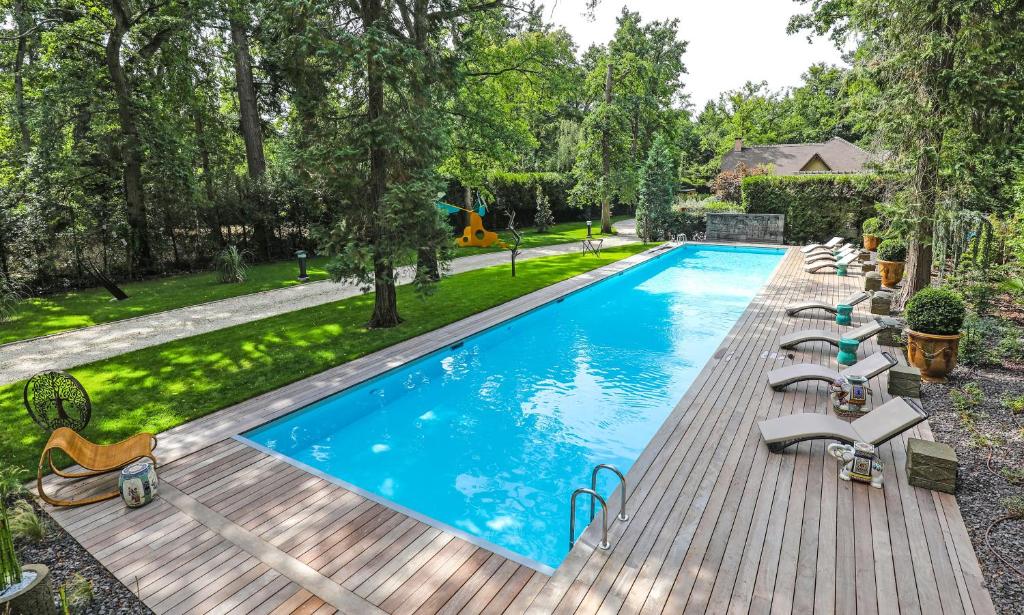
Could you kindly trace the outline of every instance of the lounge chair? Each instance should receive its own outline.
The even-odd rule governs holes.
[[[148,433],[140,433],[116,444],[106,445],[98,445],[88,441],[70,428],[60,427],[52,432],[40,459],[37,477],[37,487],[40,498],[55,506],[77,506],[95,503],[119,496],[118,489],[76,500],[53,499],[45,493],[43,487],[43,477],[44,465],[48,464],[55,474],[64,478],[79,479],[117,471],[140,459],[149,458],[156,465],[157,461],[153,453],[157,443],[156,437]],[[56,450],[62,451],[86,471],[73,473],[60,471],[53,463],[52,454]]]
[[[793,316],[804,311],[814,309],[820,309],[833,314],[837,313],[837,309],[835,305],[819,301],[809,301],[791,305],[786,308],[786,315]],[[870,298],[870,293],[860,290],[853,293],[839,303],[841,304],[855,306]]]
[[[869,380],[890,369],[898,363],[897,359],[891,354],[887,352],[878,352],[841,371],[817,364],[812,363],[794,364],[772,370],[768,373],[767,380],[772,389],[779,390],[797,382],[817,380],[831,383],[838,379],[850,376],[863,376]]]
[[[828,255],[830,256],[842,251],[857,248],[853,243],[842,243],[831,248],[819,247],[803,253],[805,259],[811,259],[823,255]]]
[[[812,264],[821,261],[827,261],[834,262],[846,257],[851,254],[859,252],[857,248],[853,246],[849,247],[846,247],[838,251],[834,255],[832,252],[812,253],[811,255],[805,256],[805,264]]]
[[[820,243],[814,243],[806,245],[801,248],[801,251],[805,253],[809,252],[817,248],[822,248],[822,247],[830,249],[839,244],[843,241],[843,237],[834,237],[827,242],[822,244]]]
[[[915,400],[904,398],[895,398],[850,423],[831,415],[811,413],[782,416],[759,423],[759,428],[763,439],[772,452],[781,452],[790,445],[807,440],[829,439],[851,444],[858,441],[878,446],[908,430],[927,419],[927,415]]]
[[[780,348],[793,348],[800,343],[818,341],[824,341],[838,347],[840,338],[853,339],[862,342],[880,333],[885,327],[881,320],[876,318],[861,326],[846,331],[840,334],[829,330],[800,330],[784,335],[780,341]]]
[[[840,266],[848,266],[854,263],[859,256],[857,252],[853,252],[838,260],[821,260],[805,265],[804,270],[809,273],[817,273],[829,268],[836,269]]]

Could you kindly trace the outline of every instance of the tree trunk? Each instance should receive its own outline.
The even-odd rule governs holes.
[[[602,154],[603,186],[601,208],[601,233],[606,234],[611,233],[611,200],[610,177],[611,171],[609,126],[607,125],[608,119],[606,112],[605,123],[603,127],[601,140]],[[604,102],[607,110],[610,106],[612,101],[612,66],[609,61],[606,71]]]
[[[131,27],[131,22],[121,0],[109,0],[109,7],[116,23],[109,35],[105,48],[107,69],[114,89],[121,132],[120,146],[126,207],[126,217],[129,228],[128,247],[128,259],[133,271],[143,273],[151,271],[154,265],[149,236],[142,170],[142,148],[131,93],[121,61],[121,50],[124,36]]]
[[[221,246],[226,245],[218,209],[215,205],[215,196],[210,155],[205,126],[201,112],[197,112],[194,117],[196,133],[199,147],[200,161],[203,177],[204,193],[208,207],[206,218],[207,225],[214,240]]]
[[[901,291],[896,298],[895,307],[901,311],[911,297],[920,290],[930,285],[933,260],[933,252],[932,243],[934,219],[939,188],[939,168],[938,149],[942,137],[933,133],[925,139],[923,152],[919,159],[916,172],[915,201],[911,206],[911,215],[914,222],[908,242],[906,270]]]
[[[24,96],[24,86],[23,73],[26,56],[27,44],[28,16],[24,0],[16,0],[14,4],[15,18],[18,34],[14,63],[13,80],[16,119],[18,126],[20,138],[20,147],[22,156],[27,155],[31,148],[31,135],[28,126]]]
[[[253,220],[254,240],[258,254],[261,259],[269,259],[271,255],[271,234],[266,217],[265,196],[261,180],[265,174],[266,166],[262,129],[252,69],[252,61],[247,30],[248,14],[241,14],[241,10],[234,12],[229,21],[234,54],[236,88],[239,102],[240,130],[245,149],[248,174],[253,181],[253,189],[257,192],[255,216]]]
[[[382,226],[384,199],[387,187],[387,152],[378,131],[383,129],[382,120],[384,113],[384,80],[381,68],[378,64],[376,45],[371,43],[367,56],[366,74],[367,88],[367,120],[370,130],[370,141],[368,149],[369,165],[368,200],[372,218],[371,242],[374,252],[374,273],[375,295],[374,309],[368,326],[374,328],[385,328],[398,325],[401,321],[397,306],[397,299],[393,264],[382,245],[386,231]],[[376,28],[382,17],[382,0],[364,0],[362,4],[364,33]]]
[[[427,22],[428,4],[427,0],[415,0],[413,4],[413,14],[412,35],[416,49],[426,58],[428,26]],[[441,279],[437,249],[434,245],[424,245],[417,250],[417,271],[420,278],[426,281],[437,282]],[[418,112],[427,109],[430,102],[427,97],[427,89],[422,70],[416,70],[414,75],[413,92],[413,101],[414,107]]]

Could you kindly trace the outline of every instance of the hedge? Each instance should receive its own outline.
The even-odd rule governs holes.
[[[835,175],[831,174],[783,176],[771,175],[749,176],[742,180],[742,199],[745,210],[750,213],[785,213],[785,237],[787,242],[796,243],[826,239],[835,235],[853,238],[858,236],[860,227],[864,220],[874,215],[874,203],[885,200],[889,185],[886,179],[878,175],[868,174]]]

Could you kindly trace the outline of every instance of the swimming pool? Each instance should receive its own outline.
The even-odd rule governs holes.
[[[569,495],[575,488],[589,485],[592,466],[607,462],[628,470],[783,257],[784,250],[691,244],[675,249],[586,288],[244,434],[248,440],[434,524],[450,528],[491,549],[548,573],[568,554]],[[590,503],[580,498],[579,532],[586,524]],[[616,485],[606,472],[598,489],[607,497]]]

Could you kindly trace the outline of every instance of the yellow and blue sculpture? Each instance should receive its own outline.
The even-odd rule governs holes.
[[[499,240],[498,233],[484,229],[482,216],[487,215],[487,206],[478,195],[476,203],[476,211],[437,200],[436,205],[442,212],[450,214],[462,211],[467,213],[469,217],[469,224],[464,228],[462,236],[456,241],[460,247],[489,247],[496,244],[503,248],[508,247],[505,243]]]

